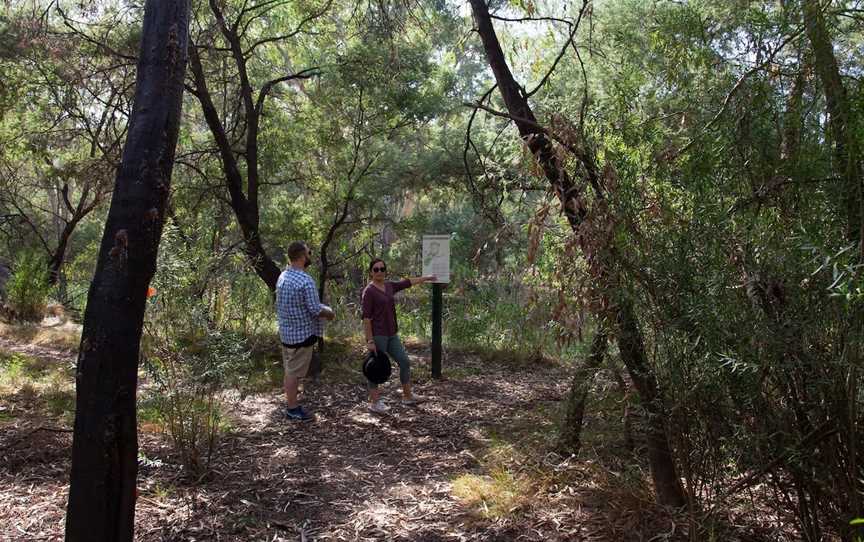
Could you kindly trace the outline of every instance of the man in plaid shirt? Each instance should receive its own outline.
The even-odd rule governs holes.
[[[287,403],[285,413],[289,419],[301,421],[310,420],[314,417],[300,406],[297,399],[299,379],[306,376],[310,363],[314,346],[318,339],[323,333],[322,318],[333,319],[334,312],[320,302],[315,282],[304,270],[311,262],[311,252],[305,242],[295,241],[288,248],[289,265],[281,274],[278,280],[276,290],[276,308],[282,351],[284,370],[284,384]]]

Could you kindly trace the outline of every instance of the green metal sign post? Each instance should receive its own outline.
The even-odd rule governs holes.
[[[442,334],[443,290],[444,285],[439,283],[432,283],[432,341],[431,348],[432,352],[431,371],[433,379],[442,379]]]

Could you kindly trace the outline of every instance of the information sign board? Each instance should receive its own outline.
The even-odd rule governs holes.
[[[422,275],[435,275],[436,279],[435,283],[450,283],[450,250],[449,245],[450,239],[450,235],[424,235],[422,242]]]

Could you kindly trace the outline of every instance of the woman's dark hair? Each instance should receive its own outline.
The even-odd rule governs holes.
[[[371,274],[373,267],[374,267],[376,263],[384,263],[386,267],[386,262],[382,259],[378,258],[374,258],[370,263],[368,267],[368,270]]]

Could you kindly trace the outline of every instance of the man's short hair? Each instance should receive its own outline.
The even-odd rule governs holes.
[[[303,241],[294,241],[289,245],[287,253],[289,260],[293,262],[299,259],[305,255],[308,249],[307,244]]]

